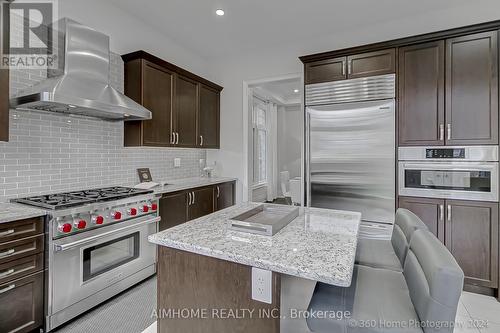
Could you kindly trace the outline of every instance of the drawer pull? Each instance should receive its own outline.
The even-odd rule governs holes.
[[[12,284],[7,287],[2,289],[0,289],[0,294],[4,293],[15,288],[16,287],[15,284]]]
[[[1,273],[0,274],[0,278],[4,278],[8,276],[13,274],[15,271],[14,269],[10,269],[5,271]]]
[[[0,237],[4,237],[12,234],[16,231],[13,229],[9,229],[9,230],[2,232],[0,232]]]
[[[8,251],[2,252],[0,254],[0,258],[8,256],[14,253],[16,251],[13,249],[9,249]]]

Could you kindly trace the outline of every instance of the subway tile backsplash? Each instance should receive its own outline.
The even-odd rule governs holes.
[[[137,168],[149,167],[155,180],[195,177],[200,175],[200,159],[206,159],[206,151],[197,149],[161,148],[123,148],[123,121],[111,122],[98,119],[69,116],[60,114],[10,110],[10,143],[0,142],[0,202],[13,198],[38,194],[115,185],[131,186],[138,183]],[[10,74],[11,88],[11,97],[23,89],[38,82],[46,77],[46,71],[26,70],[12,70]],[[110,76],[112,84],[116,89],[123,91],[123,62],[118,55],[112,53]],[[181,168],[174,168],[174,158],[181,158]]]

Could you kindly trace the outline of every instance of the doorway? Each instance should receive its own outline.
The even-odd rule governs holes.
[[[250,201],[302,205],[304,189],[303,182],[304,130],[303,83],[301,74],[297,74],[276,78],[272,78],[244,83],[244,139],[246,150],[246,178],[244,186],[244,200]]]

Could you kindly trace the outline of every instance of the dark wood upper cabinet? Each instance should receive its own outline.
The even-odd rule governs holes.
[[[498,287],[498,235],[499,231],[498,208],[498,203],[464,201],[448,200],[446,202],[447,207],[446,238],[445,244],[460,265],[465,275],[465,283],[480,286],[494,288]]]
[[[9,69],[0,69],[0,141],[9,141]],[[2,42],[1,49],[4,50],[9,48],[9,31],[4,31],[3,28],[9,26],[8,22],[9,18],[8,12],[4,10],[4,4],[8,6],[8,3],[2,0],[0,2],[1,9],[0,7],[0,25],[1,29],[0,34],[2,34],[0,39]],[[4,55],[0,53],[0,57]]]
[[[199,148],[219,148],[220,128],[220,94],[222,87],[152,55],[143,51],[139,51],[121,56],[125,63],[125,94],[147,108],[152,112],[152,119],[143,121],[125,121],[125,146],[145,146]]]
[[[175,76],[174,97],[175,106],[174,111],[174,131],[178,137],[176,139],[176,146],[183,147],[192,147],[196,146],[197,140],[197,124],[198,102],[198,86],[197,82],[188,78],[178,75]]]
[[[417,215],[427,226],[432,233],[440,240],[444,243],[445,241],[445,200],[439,199],[435,199],[411,197],[399,197],[399,203],[398,207],[407,209]]]
[[[305,64],[305,84],[311,84],[327,82],[332,81],[342,80],[347,78],[347,71],[346,67],[347,61],[346,57],[337,58],[331,59],[308,63]]]
[[[394,48],[385,50],[352,55],[347,57],[348,69],[348,79],[363,77],[395,73],[396,69],[396,50]]]
[[[219,131],[220,123],[220,92],[212,88],[205,85],[200,85],[199,92],[199,106],[198,129],[198,146],[205,148],[220,148],[220,129]]]
[[[172,104],[173,72],[149,62],[141,59],[137,59],[126,63],[125,68],[125,93],[130,97],[148,109],[152,112],[152,119],[143,121],[133,121],[125,122],[125,146],[131,146],[141,145],[150,146],[167,146],[171,145],[172,138],[171,134],[172,130]]]
[[[447,39],[446,44],[446,116],[447,144],[451,145],[474,144],[498,144],[498,31],[492,31]]]
[[[188,207],[188,219],[191,220],[210,214],[214,212],[214,194],[213,187],[212,186],[208,187],[195,189],[191,191],[191,198],[190,203]]]
[[[231,206],[235,204],[235,182],[229,182],[227,183],[219,184],[214,186],[214,210],[217,211]]]
[[[445,105],[444,88],[445,45],[443,40],[399,48],[399,62],[398,81],[399,97],[398,102],[399,146],[412,145],[443,145],[445,132],[444,123],[444,109]]]
[[[183,192],[163,195],[160,200],[159,211],[159,215],[161,216],[161,220],[159,226],[159,231],[162,231],[166,229],[170,228],[188,221],[187,212],[187,194],[184,190]]]

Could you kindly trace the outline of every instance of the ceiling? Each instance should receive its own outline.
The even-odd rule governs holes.
[[[272,81],[252,86],[261,97],[272,100],[280,104],[285,105],[292,105],[299,104],[302,91],[301,86],[301,82],[300,78],[292,78],[276,81]],[[296,89],[299,92],[295,92]]]
[[[444,10],[451,7],[470,4],[470,0],[344,0],[308,0],[304,1],[274,0],[150,0],[146,1],[128,0],[110,0],[115,5],[132,14],[190,50],[205,58],[217,57],[244,53],[281,44],[287,44],[318,36],[326,36],[356,28],[372,25],[415,15],[422,15],[433,10]],[[221,17],[215,15],[216,8],[224,8],[226,15]]]

